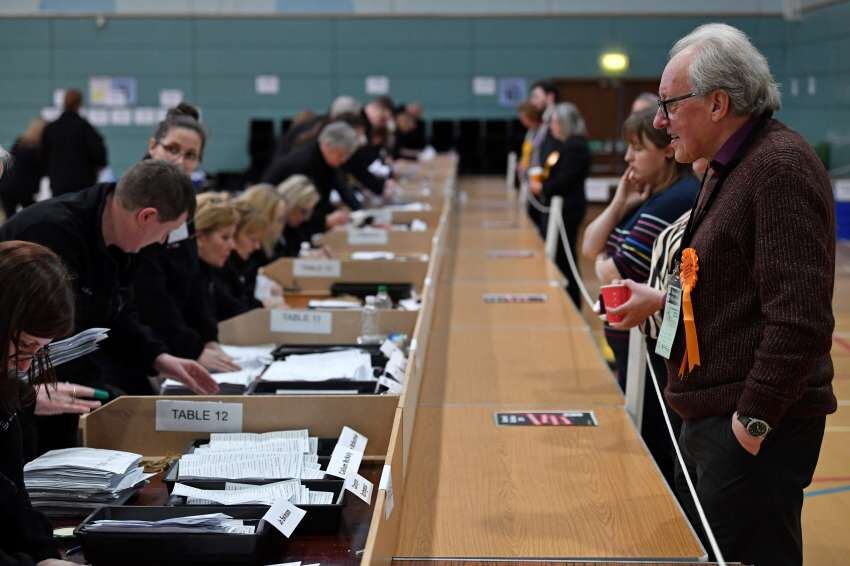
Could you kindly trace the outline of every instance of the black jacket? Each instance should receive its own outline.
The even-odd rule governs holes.
[[[358,148],[346,162],[342,165],[341,169],[346,173],[350,175],[361,185],[376,195],[382,195],[386,181],[386,179],[376,176],[369,171],[370,165],[376,160],[383,162],[381,154],[381,147],[372,145],[363,145]]]
[[[89,187],[96,183],[99,170],[107,165],[107,151],[103,138],[89,122],[76,113],[64,112],[60,117],[46,126],[43,134],[42,148],[52,191],[54,196],[76,191]]]
[[[33,205],[23,210],[0,228],[0,241],[23,240],[42,244],[58,254],[70,272],[76,300],[75,333],[93,327],[110,327],[109,337],[97,353],[58,367],[59,381],[71,381],[84,384],[101,384],[110,380],[104,373],[103,359],[115,359],[148,371],[157,356],[167,351],[165,345],[155,337],[151,330],[140,322],[135,306],[132,288],[136,265],[136,254],[127,254],[113,246],[106,247],[102,232],[102,221],[104,206],[115,187],[113,183],[102,184]]]
[[[274,255],[275,259],[282,257],[298,257],[300,253],[302,243],[311,241],[310,235],[305,223],[298,227],[293,227],[286,225],[274,248]]]
[[[200,278],[200,266],[193,222],[188,222],[189,237],[179,242],[152,245],[142,250],[139,256],[139,264],[134,281],[135,296],[141,321],[152,329],[158,338],[165,343],[170,354],[190,359],[197,359],[203,350],[205,343],[218,340],[217,323],[212,306],[209,302]]]
[[[289,153],[273,162],[263,176],[263,182],[277,185],[291,176],[297,174],[301,174],[310,178],[320,195],[320,199],[308,224],[310,234],[325,232],[325,218],[336,209],[331,203],[330,196],[333,189],[337,190],[344,203],[353,210],[363,208],[352,191],[343,181],[339,170],[328,165],[322,154],[318,141],[316,141]]]
[[[51,525],[44,515],[32,507],[23,482],[23,467],[22,432],[20,414],[0,411],[0,492],[0,566],[32,566],[38,562],[50,558],[59,558],[59,553],[53,539]],[[20,410],[32,413],[33,407],[31,406]]]
[[[40,147],[22,143],[18,139],[10,151],[13,158],[12,167],[0,177],[0,195],[5,203],[21,204],[25,206],[33,202],[34,196],[38,193],[40,181],[45,174]],[[10,212],[15,212],[7,209],[7,215],[11,216]]]
[[[564,215],[570,212],[574,214],[580,211],[583,215],[586,205],[586,200],[584,186],[590,171],[591,156],[587,140],[584,136],[572,136],[552,149],[560,154],[556,164],[550,168],[548,179],[543,183],[543,194],[547,205],[554,196],[560,196],[564,198]],[[549,157],[551,153],[541,157],[544,164]]]
[[[209,268],[212,285],[211,291],[214,303],[214,309],[218,321],[225,320],[263,306],[262,302],[254,298],[257,271],[250,260],[242,260],[235,250],[222,268]]]

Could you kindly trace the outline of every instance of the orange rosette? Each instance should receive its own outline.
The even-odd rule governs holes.
[[[683,316],[686,344],[685,352],[679,372],[679,376],[683,377],[686,372],[691,372],[695,367],[700,365],[700,357],[696,327],[693,310],[691,294],[697,283],[697,274],[699,269],[698,256],[694,248],[686,248],[682,253],[680,267],[680,278],[683,294],[682,302]]]

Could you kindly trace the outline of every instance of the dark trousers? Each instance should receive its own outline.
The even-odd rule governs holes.
[[[731,430],[731,415],[684,421],[679,440],[685,460],[707,517],[725,559],[758,566],[802,565],[802,545],[801,514],[804,488],[810,484],[817,463],[825,426],[825,417],[786,419],[767,436],[758,455],[754,457],[741,447]],[[681,468],[676,466],[676,488],[695,528],[701,530],[695,508],[689,495]],[[707,539],[703,536],[704,545],[708,549]]]

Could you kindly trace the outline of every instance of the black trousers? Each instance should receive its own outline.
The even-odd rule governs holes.
[[[825,426],[825,417],[786,419],[766,437],[758,456],[752,456],[739,444],[731,429],[731,415],[684,421],[679,439],[684,457],[710,525],[725,559],[758,566],[802,566],[802,543],[801,516],[804,488],[810,484],[817,463]],[[701,531],[700,523],[688,492],[681,468],[676,466],[676,487],[695,528]],[[709,547],[703,532],[704,547]]]

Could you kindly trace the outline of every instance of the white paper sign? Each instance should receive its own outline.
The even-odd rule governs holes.
[[[62,108],[64,105],[65,89],[55,89],[53,93],[53,105],[58,108]]]
[[[271,319],[270,330],[273,332],[280,332],[314,334],[331,334],[333,325],[333,313],[304,310],[274,309],[271,313]]]
[[[331,456],[326,473],[330,475],[344,479],[357,474],[368,440],[367,438],[349,427],[345,426],[342,430]]]
[[[255,77],[255,91],[257,94],[268,95],[274,95],[279,93],[279,77],[276,75],[259,75]]]
[[[387,388],[387,390],[391,393],[400,395],[403,391],[403,385],[395,380],[390,378],[383,374],[378,380],[378,384]]]
[[[341,276],[341,262],[338,260],[316,259],[295,259],[293,263],[293,275],[297,277],[337,278]]]
[[[107,126],[109,123],[109,113],[106,109],[93,108],[88,111],[87,117],[90,123],[95,126]]]
[[[365,90],[367,94],[376,95],[387,95],[390,91],[390,81],[388,76],[367,76],[365,80]]]
[[[348,232],[348,245],[387,245],[389,239],[387,230],[379,229],[350,229]]]
[[[159,106],[165,108],[171,108],[176,106],[183,101],[183,91],[178,89],[164,89],[159,91]]]
[[[136,126],[150,126],[156,124],[156,109],[145,107],[139,107],[134,109],[133,114],[133,121]]]
[[[385,368],[385,372],[401,383],[404,383],[405,373],[407,365],[407,360],[400,350],[397,350],[392,353]]]
[[[289,539],[295,529],[304,517],[307,512],[297,507],[287,500],[281,499],[274,503],[262,518]]]
[[[184,222],[181,226],[169,233],[167,241],[168,244],[178,243],[179,242],[188,239],[189,235],[188,228],[188,224]]]
[[[132,121],[132,115],[130,109],[115,109],[111,111],[110,120],[113,126],[127,126],[131,125]]]
[[[156,400],[156,431],[225,432],[241,432],[243,424],[243,405],[239,403],[228,403],[166,400]]]
[[[836,179],[834,182],[834,193],[835,201],[840,202],[850,202],[850,179]]]
[[[383,468],[381,477],[379,483],[379,490],[383,490],[386,492],[386,496],[384,510],[384,514],[385,520],[388,520],[392,513],[394,506],[394,496],[392,483],[391,468],[390,464],[385,464]]]
[[[391,340],[387,339],[383,343],[380,348],[380,352],[389,359],[395,351],[399,350],[398,346]]]
[[[497,86],[495,77],[487,76],[477,76],[473,78],[473,93],[478,96],[488,96],[495,95],[496,93]]]
[[[344,485],[344,489],[349,491],[365,502],[367,505],[371,505],[371,501],[373,489],[373,484],[358,474],[356,474],[346,478]]]

